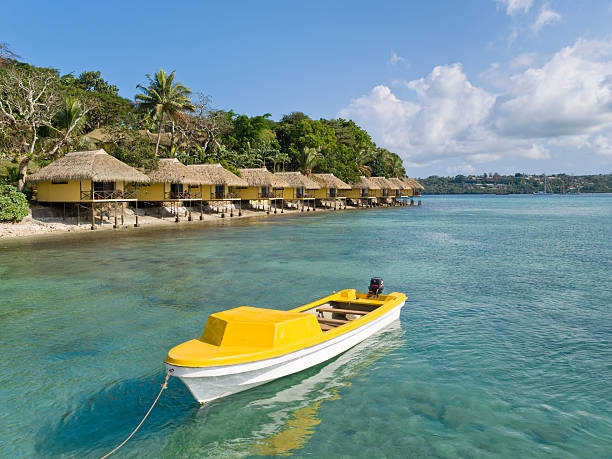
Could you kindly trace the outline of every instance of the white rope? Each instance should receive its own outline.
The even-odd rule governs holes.
[[[114,449],[102,457],[101,459],[105,459],[113,454],[117,451],[130,440],[133,435],[137,432],[147,418],[159,399],[163,391],[167,388],[167,384],[171,374],[171,370],[169,370],[166,375],[164,382],[161,387],[161,389],[155,400],[151,406],[146,414],[138,425],[126,439],[119,445]]]

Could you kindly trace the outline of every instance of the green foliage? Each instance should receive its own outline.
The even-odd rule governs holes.
[[[543,190],[543,175],[535,175],[517,174],[505,176],[485,173],[481,176],[470,176],[458,175],[454,177],[447,177],[431,176],[419,181],[425,188],[424,193],[431,194],[491,194],[501,192],[512,194],[531,194]],[[571,192],[588,193],[586,192],[607,193],[612,192],[612,175],[599,175],[569,176],[564,173],[547,177],[547,187],[549,192],[561,194]]]
[[[18,222],[28,215],[28,205],[26,197],[24,194],[19,192],[15,187],[8,185],[0,185],[0,222]]]

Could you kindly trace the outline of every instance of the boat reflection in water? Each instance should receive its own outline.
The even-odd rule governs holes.
[[[403,334],[400,321],[396,321],[383,331],[369,338],[320,368],[315,375],[309,377],[292,386],[277,393],[272,397],[251,402],[247,408],[258,408],[268,411],[272,421],[262,426],[260,430],[252,433],[255,444],[249,448],[248,454],[265,455],[281,455],[303,447],[315,431],[315,427],[321,422],[318,411],[323,402],[341,398],[340,389],[350,386],[355,376],[368,370],[380,359],[401,346]]]

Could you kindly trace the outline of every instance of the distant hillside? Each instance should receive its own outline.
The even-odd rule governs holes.
[[[489,175],[485,174],[481,176],[471,176],[458,175],[454,177],[446,177],[432,176],[418,180],[426,187],[422,194],[493,194],[498,193],[521,194],[530,194],[544,189],[544,176],[520,174],[505,176],[497,174]],[[612,193],[612,174],[571,176],[565,174],[547,175],[547,191],[554,193]]]

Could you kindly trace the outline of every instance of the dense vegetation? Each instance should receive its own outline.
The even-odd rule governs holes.
[[[147,84],[139,86],[134,102],[119,96],[116,86],[108,82],[96,71],[85,72],[77,77],[71,74],[61,76],[57,70],[37,67],[17,61],[13,53],[10,58],[0,58],[0,161],[8,160],[12,166],[4,166],[4,177],[0,181],[14,183],[22,191],[28,169],[33,164],[44,165],[69,151],[99,148],[133,166],[154,169],[159,157],[176,157],[186,164],[219,162],[230,169],[265,166],[274,171],[330,172],[346,181],[358,181],[360,175],[403,177],[406,172],[399,156],[375,145],[369,134],[352,121],[343,119],[315,120],[300,112],[291,113],[276,121],[270,119],[270,115],[250,116],[212,107],[210,99],[201,95],[192,95],[190,89],[175,81],[175,75],[161,70],[152,75],[146,74]]]
[[[21,221],[24,217],[28,215],[28,204],[25,195],[19,192],[15,187],[8,185],[0,185],[0,222],[16,222]]]
[[[424,193],[429,194],[483,194],[500,193],[519,194],[539,192],[544,190],[544,177],[540,175],[528,175],[518,173],[514,175],[505,176],[497,174],[485,174],[481,176],[470,176],[458,175],[454,177],[445,177],[433,176],[423,179],[419,179],[425,188]],[[612,175],[594,175],[572,176],[563,174],[547,176],[547,192],[558,193],[612,193]]]

